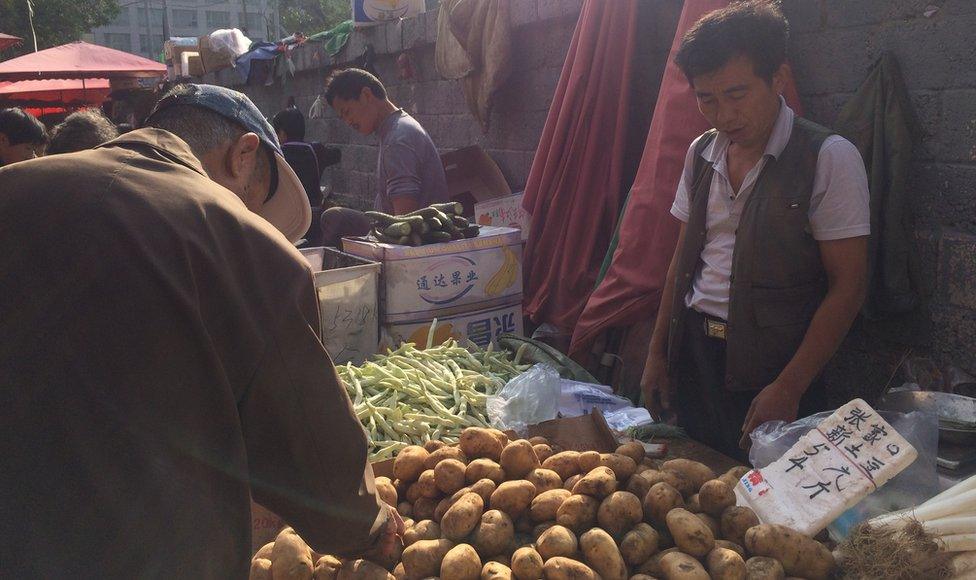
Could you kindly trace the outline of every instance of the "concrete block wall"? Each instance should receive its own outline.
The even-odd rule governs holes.
[[[305,113],[322,90],[325,78],[332,65],[346,66],[356,62],[368,45],[373,49],[372,69],[386,85],[393,101],[419,120],[442,152],[475,144],[485,149],[498,165],[513,191],[521,191],[524,187],[582,5],[582,0],[513,0],[511,4],[513,31],[513,71],[508,82],[497,96],[489,131],[485,134],[469,112],[459,81],[443,80],[434,67],[437,16],[436,8],[417,17],[356,31],[334,62],[319,47],[309,44],[293,52],[296,76],[268,87],[242,86],[234,71],[220,71],[211,81],[235,87],[247,93],[268,117],[285,106],[289,97],[294,96],[299,108]],[[376,141],[374,137],[359,135],[336,118],[330,108],[324,119],[307,120],[307,139],[341,146],[343,156],[342,164],[326,171],[322,183],[331,187],[339,201],[353,207],[369,207],[375,194]],[[415,79],[398,79],[396,60],[405,51],[410,52],[415,66]],[[663,65],[667,53],[659,51],[656,56]]]
[[[791,59],[807,117],[829,126],[868,74],[870,68],[884,50],[893,53],[901,67],[915,111],[918,133],[910,194],[914,218],[913,240],[924,301],[923,309],[909,316],[879,323],[860,322],[836,358],[830,372],[840,385],[882,387],[908,347],[917,355],[930,355],[942,363],[952,363],[976,375],[976,45],[972,41],[972,31],[976,25],[976,1],[962,0],[782,0],[792,28]]]

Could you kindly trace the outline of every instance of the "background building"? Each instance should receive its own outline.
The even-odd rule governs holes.
[[[121,11],[113,23],[92,30],[90,38],[94,43],[155,59],[161,53],[163,40],[166,35],[164,26],[168,25],[168,36],[189,37],[202,36],[218,29],[239,28],[253,41],[275,40],[276,31],[275,0],[236,0],[223,2],[211,0],[124,0],[117,0]],[[164,20],[164,11],[169,21]]]

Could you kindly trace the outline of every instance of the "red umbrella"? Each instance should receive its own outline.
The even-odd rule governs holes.
[[[23,40],[21,38],[6,34],[0,32],[0,50],[3,50],[9,47],[18,44]]]
[[[110,90],[110,81],[106,79],[72,79],[68,80],[52,79],[50,80],[36,80],[9,82],[0,82],[0,100],[59,102],[63,103],[80,102],[97,105],[107,100]]]
[[[153,77],[165,75],[166,69],[165,65],[140,56],[105,47],[79,41],[29,54],[0,63],[0,80],[75,79]]]

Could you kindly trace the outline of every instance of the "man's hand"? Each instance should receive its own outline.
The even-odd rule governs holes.
[[[641,388],[646,406],[656,421],[665,421],[667,416],[671,415],[671,399],[673,391],[670,379],[667,372],[667,362],[664,356],[653,356],[648,358],[641,381]]]
[[[775,381],[763,389],[753,400],[745,419],[742,429],[743,434],[739,444],[741,449],[747,450],[751,444],[750,435],[755,428],[768,421],[781,420],[787,422],[792,422],[797,418],[798,408],[803,391],[780,382]]]
[[[399,558],[399,551],[402,547],[402,537],[405,530],[403,520],[395,508],[389,507],[389,516],[385,526],[377,539],[374,547],[367,556],[370,559],[380,563],[393,562]]]

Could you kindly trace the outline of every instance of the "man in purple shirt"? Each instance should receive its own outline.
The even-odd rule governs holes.
[[[365,135],[376,134],[379,138],[379,152],[377,164],[377,190],[373,207],[378,211],[399,215],[436,203],[449,201],[445,172],[436,148],[428,134],[416,120],[389,100],[386,89],[375,76],[361,69],[346,69],[335,74],[327,81],[325,95],[327,101],[341,119],[355,130]],[[371,223],[362,213],[346,208],[332,208],[323,213],[321,220],[324,244],[337,245],[342,236],[367,234]]]

